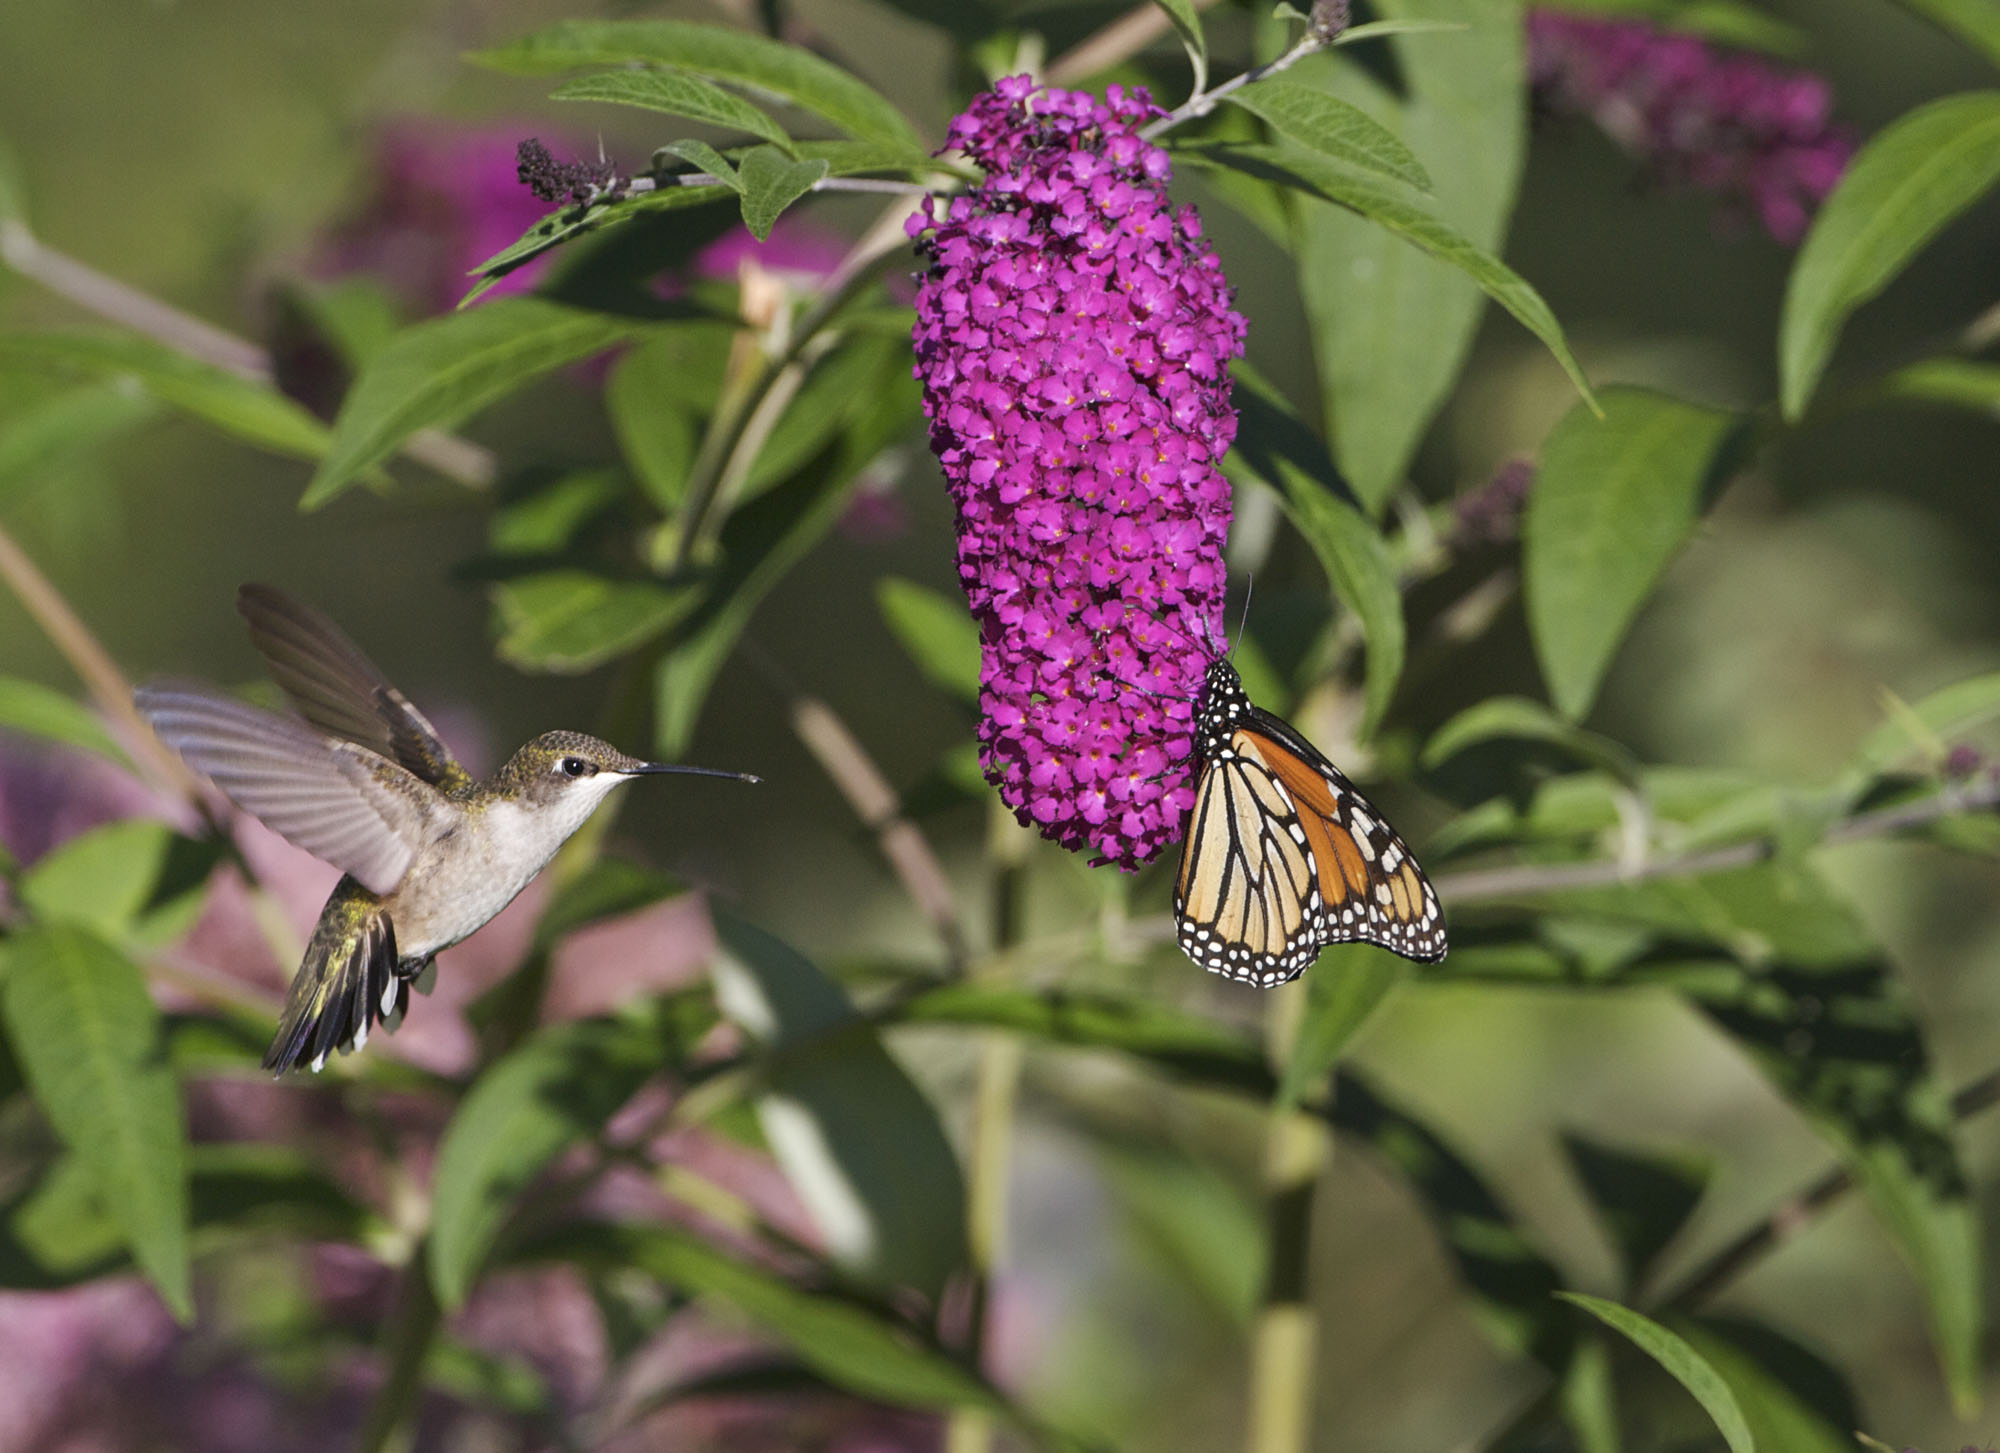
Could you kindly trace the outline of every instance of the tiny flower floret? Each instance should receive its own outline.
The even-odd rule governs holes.
[[[1176,840],[1191,797],[1192,719],[1212,643],[1220,639],[1230,494],[1218,467],[1236,432],[1226,365],[1242,352],[1245,325],[1193,209],[1167,201],[1168,157],[1137,134],[1160,111],[1143,92],[1112,87],[1104,100],[1008,77],[951,123],[948,142],[986,172],[982,184],[944,204],[932,196],[909,227],[931,263],[919,286],[914,346],[932,442],[958,507],[958,573],[982,631],[981,748],[984,771],[1019,817],[1056,841],[1131,868]]]

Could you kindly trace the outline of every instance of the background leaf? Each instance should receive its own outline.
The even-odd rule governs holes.
[[[1581,1307],[1629,1339],[1686,1387],[1707,1411],[1733,1453],[1754,1453],[1755,1442],[1730,1386],[1716,1370],[1680,1336],[1633,1310],[1606,1300],[1577,1293],[1562,1292],[1562,1299]]]
[[[1587,715],[1608,664],[1637,611],[1692,528],[1708,483],[1735,422],[1732,416],[1641,389],[1607,390],[1601,420],[1582,407],[1573,408],[1546,441],[1523,523],[1524,594],[1538,658],[1557,709],[1573,721]]]
[[[549,371],[600,353],[634,336],[638,329],[631,320],[579,310],[536,298],[505,298],[480,308],[419,324],[400,334],[360,373],[341,408],[328,452],[301,499],[301,508],[318,508],[344,492],[368,469],[386,460],[413,434],[426,427],[449,428]]]
[[[19,931],[6,942],[0,996],[11,1043],[35,1098],[89,1175],[99,1199],[117,1223],[136,1260],[178,1320],[192,1319],[188,1236],[189,1208],[187,1140],[179,1087],[163,1056],[159,1018],[138,968],[119,951],[83,928],[59,925]]]
[[[1799,420],[1817,386],[1849,314],[1891,284],[1920,248],[2000,181],[2000,92],[1978,92],[1943,98],[1915,109],[1878,133],[1859,152],[1821,208],[1792,269],[1780,327],[1779,366],[1783,412],[1787,420]]]
[[[967,704],[977,700],[980,682],[980,642],[978,629],[961,601],[898,577],[884,577],[876,586],[877,604],[886,624],[926,678],[939,689]]]

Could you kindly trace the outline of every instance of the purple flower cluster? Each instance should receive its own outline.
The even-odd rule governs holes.
[[[1528,17],[1530,75],[1538,104],[1548,111],[1586,114],[1627,151],[1645,162],[1664,178],[1720,195],[1731,208],[1748,210],[1780,244],[1794,245],[1802,238],[1817,206],[1837,183],[1854,151],[1854,139],[1831,121],[1831,92],[1826,80],[1810,72],[1782,69],[1752,56],[1722,53],[1697,37],[1664,31],[1642,21],[1602,19],[1537,8]]]
[[[1111,88],[1105,100],[1007,78],[952,123],[949,142],[984,169],[985,181],[939,213],[933,198],[909,227],[932,261],[916,296],[915,356],[933,443],[958,509],[958,571],[983,635],[980,738],[984,771],[1019,818],[1056,841],[1132,868],[1177,839],[1190,794],[1191,721],[1210,643],[1220,640],[1230,493],[1217,465],[1235,435],[1227,362],[1241,352],[1246,327],[1193,209],[1167,202],[1168,158],[1137,133],[1159,110],[1144,93]]]

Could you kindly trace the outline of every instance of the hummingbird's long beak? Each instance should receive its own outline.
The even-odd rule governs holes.
[[[749,773],[687,765],[645,762],[623,770],[626,775],[675,774],[700,775],[737,780],[750,783],[762,782],[760,777]]]

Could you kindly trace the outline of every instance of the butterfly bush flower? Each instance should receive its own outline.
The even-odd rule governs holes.
[[[1602,19],[1537,8],[1528,17],[1529,65],[1536,101],[1549,112],[1586,114],[1624,148],[1666,179],[1720,195],[1727,207],[1749,211],[1778,242],[1793,246],[1803,237],[1813,212],[1838,181],[1855,149],[1853,137],[1831,121],[1831,92],[1826,80],[1813,73],[1776,67],[1756,57],[1722,52],[1696,37],[1663,31],[1641,21]]]
[[[1193,209],[1167,201],[1168,157],[1137,134],[1160,111],[1145,93],[1112,87],[1104,101],[1012,77],[952,122],[948,143],[983,168],[985,181],[945,205],[930,197],[909,228],[932,264],[918,287],[914,348],[932,440],[957,506],[958,572],[982,631],[980,760],[1016,816],[1056,842],[1132,868],[1175,840],[1189,805],[1192,713],[1206,664],[1203,644],[1220,639],[1230,494],[1217,466],[1236,432],[1226,364],[1242,351],[1245,325]]]

